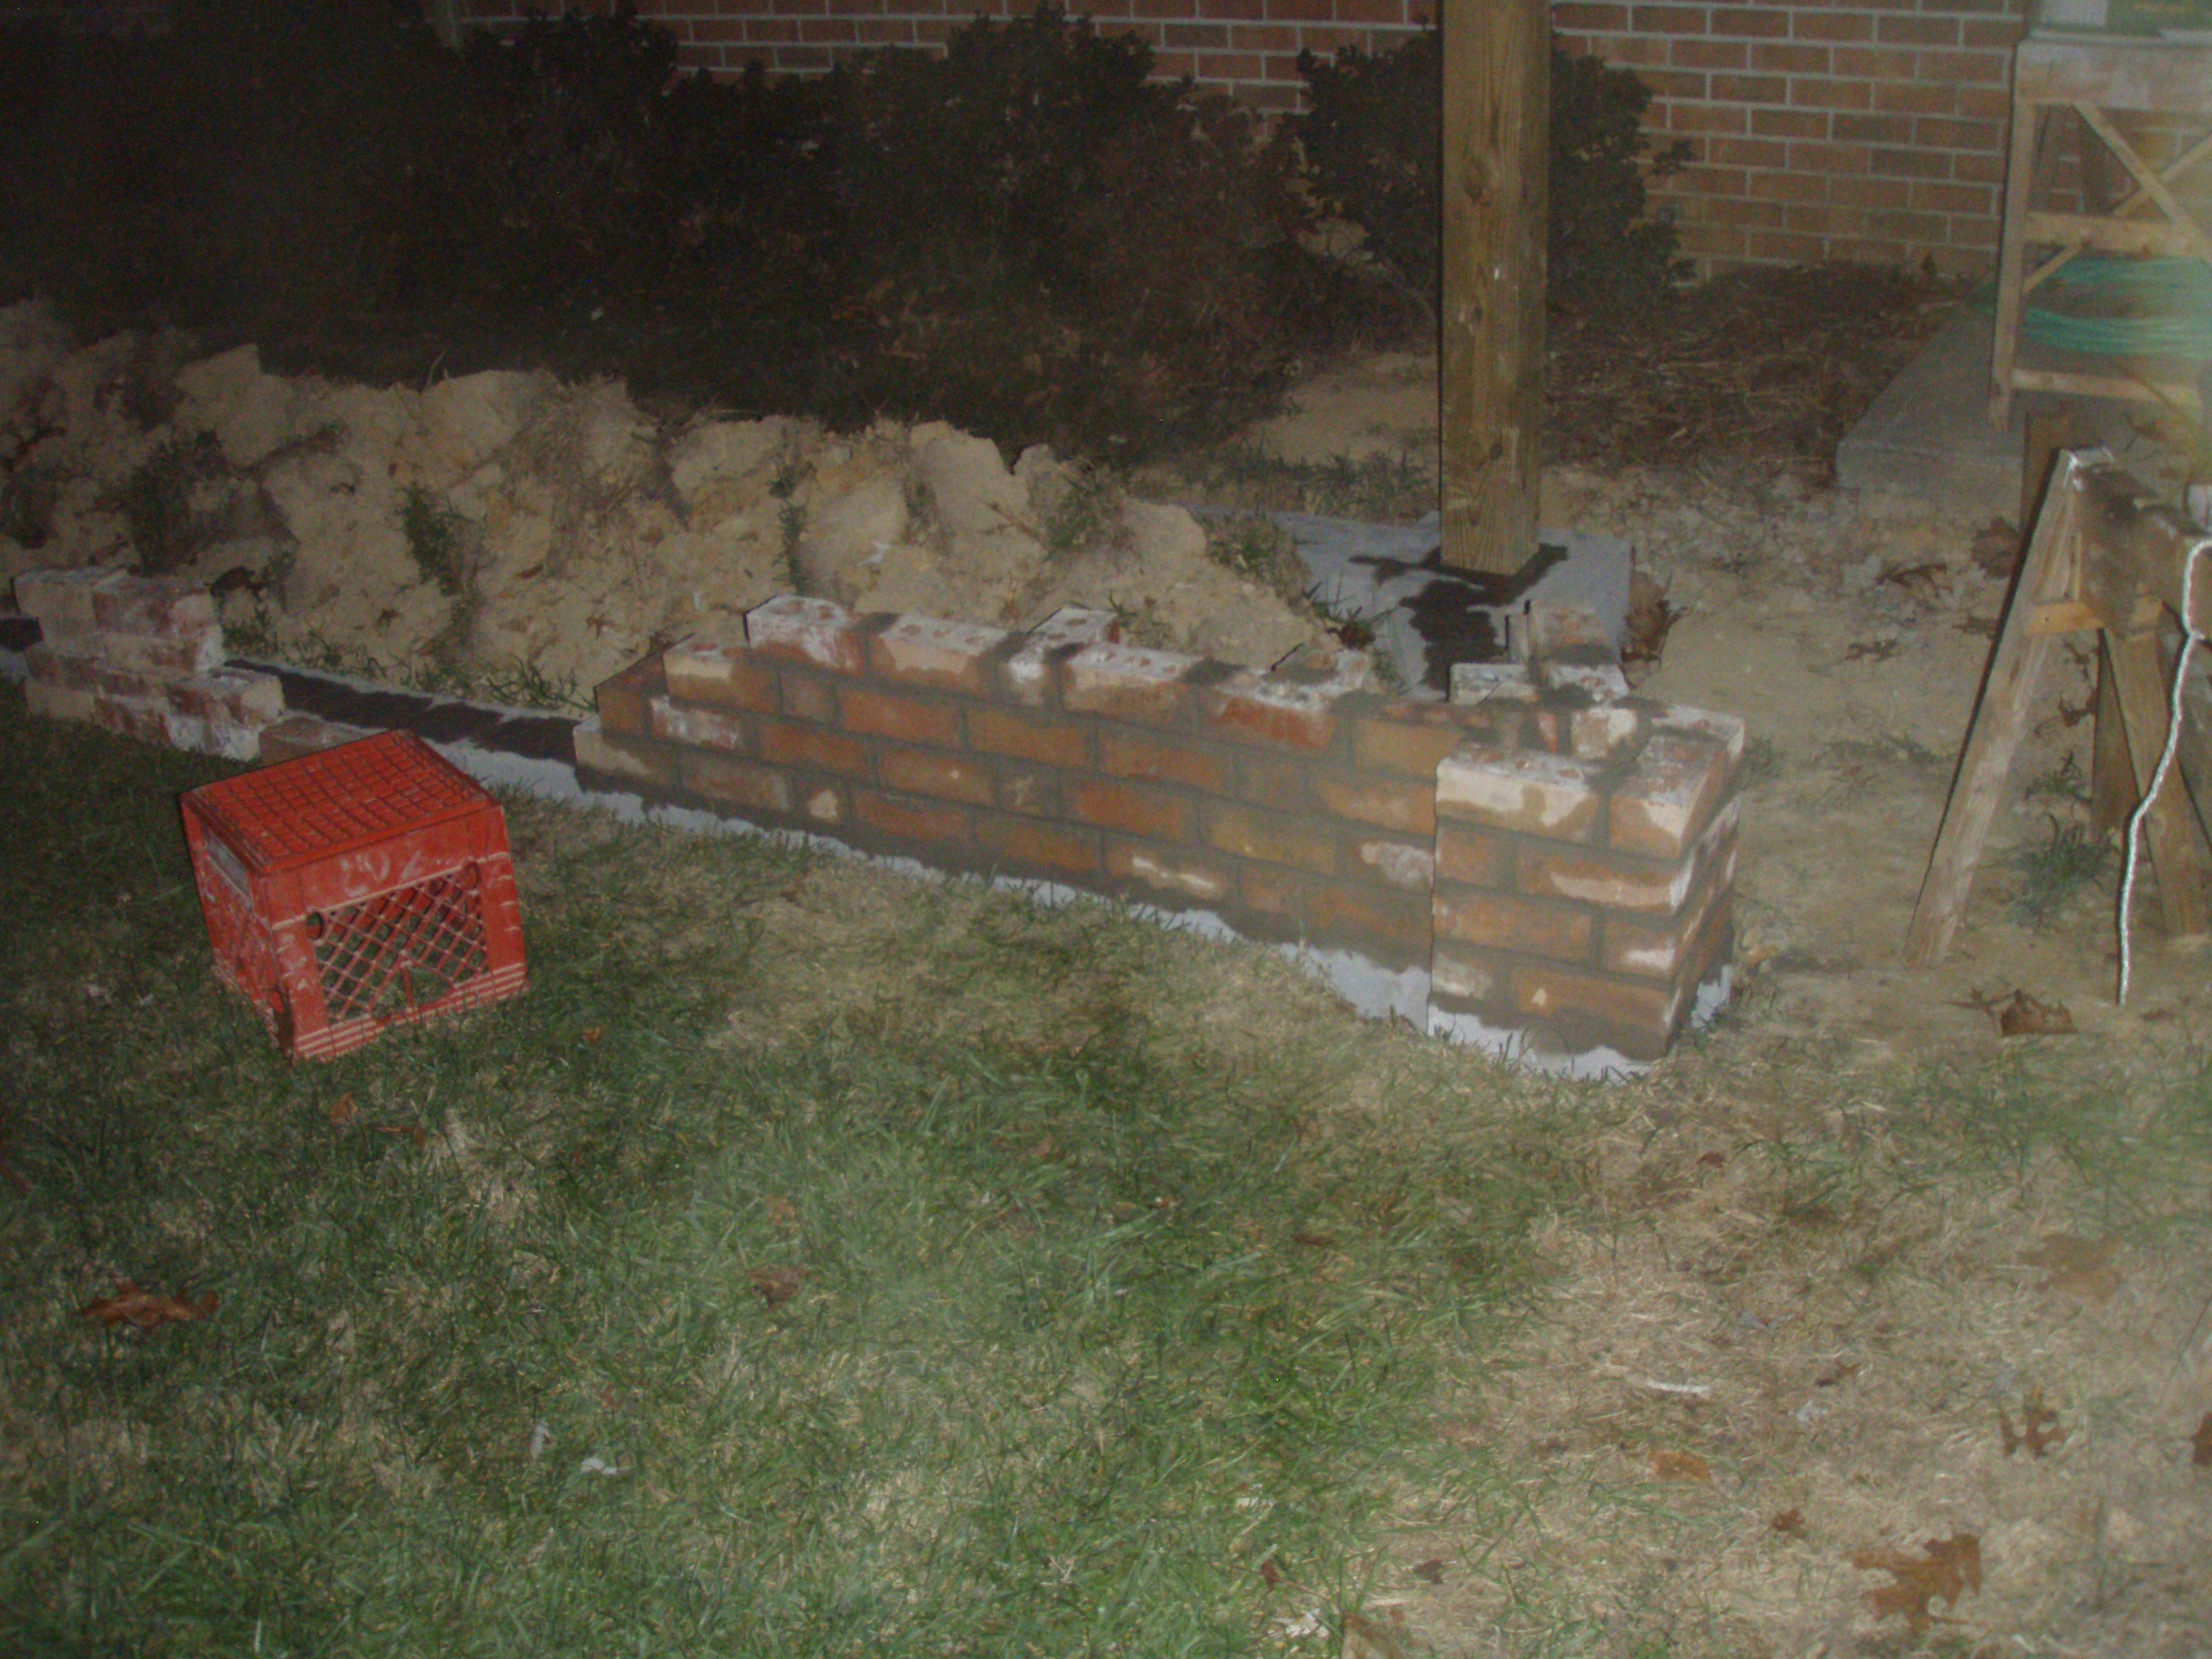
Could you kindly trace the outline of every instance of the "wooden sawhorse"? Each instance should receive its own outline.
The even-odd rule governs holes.
[[[2013,585],[1909,930],[1905,956],[1909,965],[1929,965],[1943,957],[1958,926],[2011,762],[2031,722],[2031,702],[2057,637],[2090,630],[2100,635],[2100,671],[2092,768],[2092,825],[2100,830],[2123,824],[2147,792],[2167,738],[2169,669],[2160,641],[2168,612],[2180,614],[2188,565],[2212,540],[2170,507],[2148,500],[2140,485],[2098,450],[2059,453]],[[2144,822],[2166,928],[2173,935],[2202,933],[2212,921],[2207,890],[2212,871],[2190,787],[2212,789],[2201,755],[2192,780],[2178,771],[2160,793]],[[2212,634],[2212,554],[2207,554],[2190,598],[2198,632]]]

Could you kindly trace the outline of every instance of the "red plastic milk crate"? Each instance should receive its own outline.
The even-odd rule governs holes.
[[[253,1004],[288,1057],[325,1059],[368,1043],[386,1027],[443,1015],[517,994],[526,986],[519,908],[502,812],[479,786],[413,734],[395,731],[261,769],[188,792],[181,801],[185,835],[219,976]]]

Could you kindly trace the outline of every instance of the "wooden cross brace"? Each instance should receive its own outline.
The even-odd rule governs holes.
[[[2103,831],[2124,823],[2147,793],[2167,737],[2170,665],[2160,640],[2169,612],[2180,613],[2189,563],[2212,539],[2148,494],[2100,450],[2060,453],[2014,581],[1907,935],[1905,962],[1925,966],[1941,960],[1954,935],[2012,760],[2030,725],[2032,702],[2056,638],[2089,630],[2099,635],[2100,670],[2092,781],[2092,827]],[[2212,921],[2207,896],[2212,866],[2191,795],[2212,784],[2204,767],[2186,768],[2169,780],[2144,820],[2167,932],[2177,936],[2203,933]],[[2204,571],[2191,599],[2197,631],[2212,633],[2212,570]]]

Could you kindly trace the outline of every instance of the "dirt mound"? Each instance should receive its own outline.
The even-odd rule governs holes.
[[[195,362],[179,339],[125,336],[76,349],[40,307],[0,312],[0,454],[9,458],[0,576],[46,565],[128,565],[217,585],[234,647],[295,662],[347,667],[387,679],[574,696],[667,639],[739,629],[744,611],[781,592],[821,595],[861,610],[911,610],[959,620],[1024,628],[1071,603],[1116,611],[1132,639],[1262,667],[1325,636],[1292,584],[1273,588],[1211,557],[1207,534],[1189,512],[1133,500],[1112,479],[1033,447],[1009,463],[993,444],[938,422],[841,434],[803,419],[657,421],[639,410],[620,382],[498,370],[441,380],[419,389],[369,387],[268,374],[252,345]]]

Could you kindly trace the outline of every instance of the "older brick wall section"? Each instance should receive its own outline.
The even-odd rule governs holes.
[[[1740,721],[1638,702],[1595,700],[1587,667],[1503,680],[1472,706],[1407,701],[1367,691],[1355,657],[1320,678],[1255,671],[1114,642],[1102,615],[1069,612],[1028,635],[903,614],[857,617],[827,601],[785,597],[750,613],[744,641],[679,642],[600,687],[598,719],[576,732],[578,775],[587,783],[953,872],[1052,884],[1176,913],[1201,913],[1244,937],[1299,949],[1370,1012],[1395,1012],[1438,1031],[1504,1047],[1540,1038],[1554,1052],[1650,1060],[1665,1052],[1728,957],[1742,728]]]

